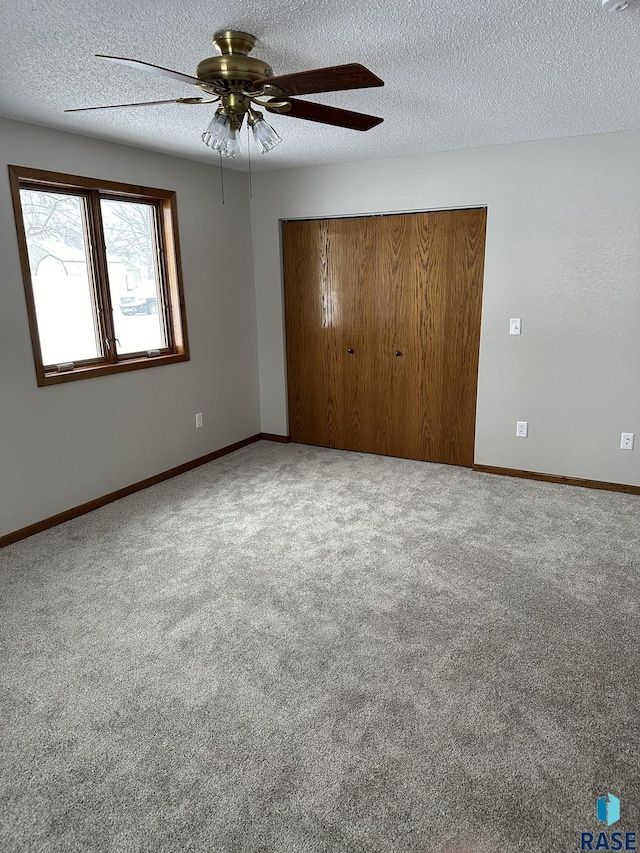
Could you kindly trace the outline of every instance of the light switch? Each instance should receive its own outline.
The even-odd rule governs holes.
[[[521,335],[521,318],[511,318],[510,321],[510,335]]]

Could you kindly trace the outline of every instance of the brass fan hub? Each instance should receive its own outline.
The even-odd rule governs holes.
[[[224,31],[214,34],[213,43],[221,55],[207,58],[197,65],[197,77],[207,83],[214,83],[221,80],[236,84],[246,83],[250,84],[255,81],[267,77],[273,76],[273,72],[270,66],[261,60],[247,55],[253,48],[255,44],[255,37],[247,33],[236,31]]]

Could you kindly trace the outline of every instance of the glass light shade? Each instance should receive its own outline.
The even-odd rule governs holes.
[[[251,125],[254,137],[260,149],[261,153],[266,153],[274,148],[282,141],[280,137],[273,127],[268,124],[261,116],[253,121]]]
[[[240,157],[240,147],[238,130],[234,128],[229,130],[228,138],[226,142],[226,146],[220,149],[223,156],[233,159],[236,159]]]
[[[220,110],[218,110],[202,136],[202,140],[211,148],[215,151],[220,151],[224,152],[231,130],[230,126],[231,124],[229,116]]]

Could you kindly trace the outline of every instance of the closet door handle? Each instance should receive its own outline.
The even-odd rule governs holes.
[[[347,352],[351,355],[354,354],[354,349],[352,348],[348,348]]]
[[[395,356],[397,357],[402,356],[402,352],[397,350],[395,352]]]

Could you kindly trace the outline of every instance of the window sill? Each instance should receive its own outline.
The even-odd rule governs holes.
[[[63,372],[45,369],[42,375],[38,375],[38,383],[40,387],[95,377],[177,363],[189,360],[189,353],[173,353],[152,357],[134,358],[114,364],[93,364],[84,366],[80,365],[71,370]]]

